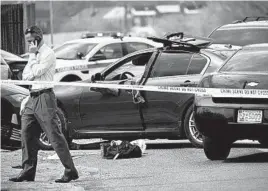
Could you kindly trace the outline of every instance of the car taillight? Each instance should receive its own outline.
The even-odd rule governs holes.
[[[201,87],[206,88],[210,88],[210,80],[209,76],[207,76],[203,78],[200,82],[198,86]]]

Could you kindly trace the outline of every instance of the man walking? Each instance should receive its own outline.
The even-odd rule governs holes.
[[[58,122],[56,116],[56,98],[51,85],[36,84],[31,86],[30,97],[23,101],[22,108],[23,106],[21,122],[22,128],[21,136],[22,146],[22,163],[23,169],[17,177],[11,178],[8,180],[16,182],[29,181],[34,181],[35,177],[37,164],[38,146],[37,142],[39,138],[42,129],[46,134],[50,141],[53,148],[56,152],[65,168],[64,175],[59,179],[55,180],[55,182],[62,183],[66,183],[78,179],[78,173],[75,167],[65,138],[58,126]],[[23,80],[36,81],[53,81],[53,77],[55,72],[56,58],[53,50],[43,43],[43,34],[41,29],[35,25],[25,30],[25,38],[29,45],[29,54],[30,52],[29,60],[23,72]]]

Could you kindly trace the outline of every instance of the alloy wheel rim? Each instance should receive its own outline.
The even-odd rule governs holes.
[[[193,112],[192,112],[189,119],[189,128],[191,136],[197,141],[197,142],[202,143],[203,141],[201,133],[197,130],[194,119],[193,114]]]
[[[39,141],[43,144],[47,146],[51,146],[51,144],[45,132],[42,131],[41,135],[40,136]],[[61,131],[62,131],[62,124],[58,115],[57,113],[56,117],[57,116],[58,125]]]

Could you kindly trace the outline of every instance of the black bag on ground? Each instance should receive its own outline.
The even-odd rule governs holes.
[[[108,143],[101,144],[101,150],[102,158],[110,159],[123,158],[138,158],[142,156],[142,152],[139,146],[135,145],[133,145],[128,141],[121,141],[123,142],[119,145],[114,145],[116,144],[110,145],[112,144]]]

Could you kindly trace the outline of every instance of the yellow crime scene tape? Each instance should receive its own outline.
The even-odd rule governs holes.
[[[194,94],[202,96],[221,97],[244,98],[268,98],[268,89],[235,89],[213,88],[190,87],[161,86],[133,85],[129,85],[123,84],[125,85],[116,84],[96,83],[74,82],[59,82],[49,81],[51,82],[45,81],[32,81],[10,80],[1,80],[1,84],[27,85],[45,85],[62,86],[66,86],[89,87],[98,88],[121,89],[129,90],[146,91],[163,92],[174,93],[179,93]]]

